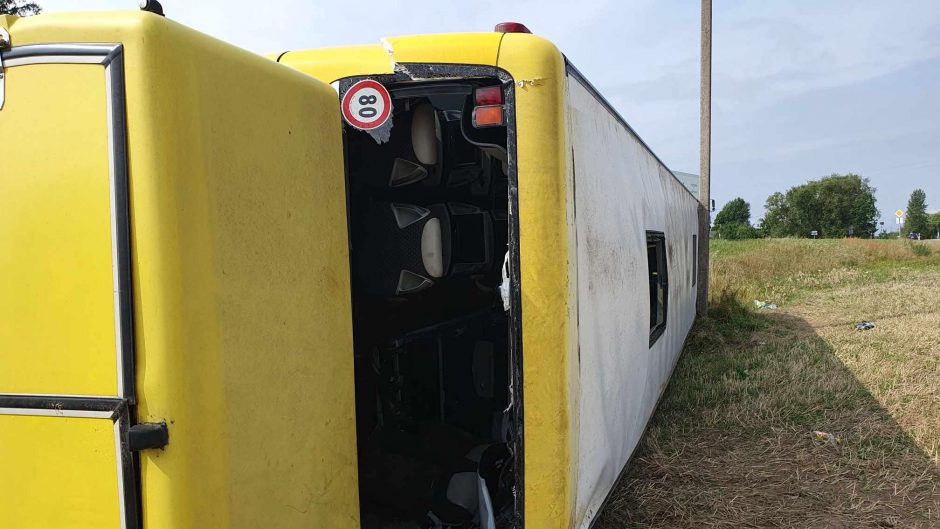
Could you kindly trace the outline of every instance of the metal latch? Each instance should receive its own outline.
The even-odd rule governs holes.
[[[165,422],[160,423],[142,423],[131,426],[128,432],[128,449],[133,452],[148,449],[163,448],[169,443],[169,435],[167,426]]]
[[[5,74],[3,62],[3,51],[10,49],[11,45],[11,38],[6,28],[0,27],[0,111],[3,108],[5,100]]]

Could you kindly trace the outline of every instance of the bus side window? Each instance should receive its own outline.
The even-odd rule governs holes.
[[[650,306],[650,330],[649,345],[652,346],[665,330],[667,315],[668,285],[668,277],[666,257],[665,237],[662,232],[647,231],[647,247],[649,282]]]

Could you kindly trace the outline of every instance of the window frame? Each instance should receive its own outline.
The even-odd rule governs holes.
[[[657,277],[656,282],[657,288],[656,295],[657,304],[655,308],[651,302],[650,310],[650,324],[649,347],[652,347],[665,332],[668,320],[669,292],[667,244],[666,237],[663,232],[646,230],[647,261],[649,285],[652,289],[652,276],[653,270],[649,270],[649,252],[651,244],[656,247],[656,253]],[[660,311],[658,294],[660,289],[662,290],[662,320],[654,325],[654,319]],[[653,300],[653,291],[649,290],[650,299]]]

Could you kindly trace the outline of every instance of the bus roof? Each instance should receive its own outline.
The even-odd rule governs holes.
[[[505,34],[496,32],[481,33],[459,33],[388,37],[375,44],[295,51],[290,51],[269,57],[307,74],[327,82],[353,76],[389,74],[394,73],[400,64],[447,64],[496,66],[501,42]]]

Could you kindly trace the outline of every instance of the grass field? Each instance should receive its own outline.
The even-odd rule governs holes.
[[[696,323],[672,380],[645,437],[600,520],[601,529],[626,528],[780,527],[851,528],[940,528],[940,244],[924,242],[849,240],[713,241],[710,315]],[[777,303],[777,310],[756,309],[754,300]],[[875,329],[858,331],[855,323],[873,321]]]

